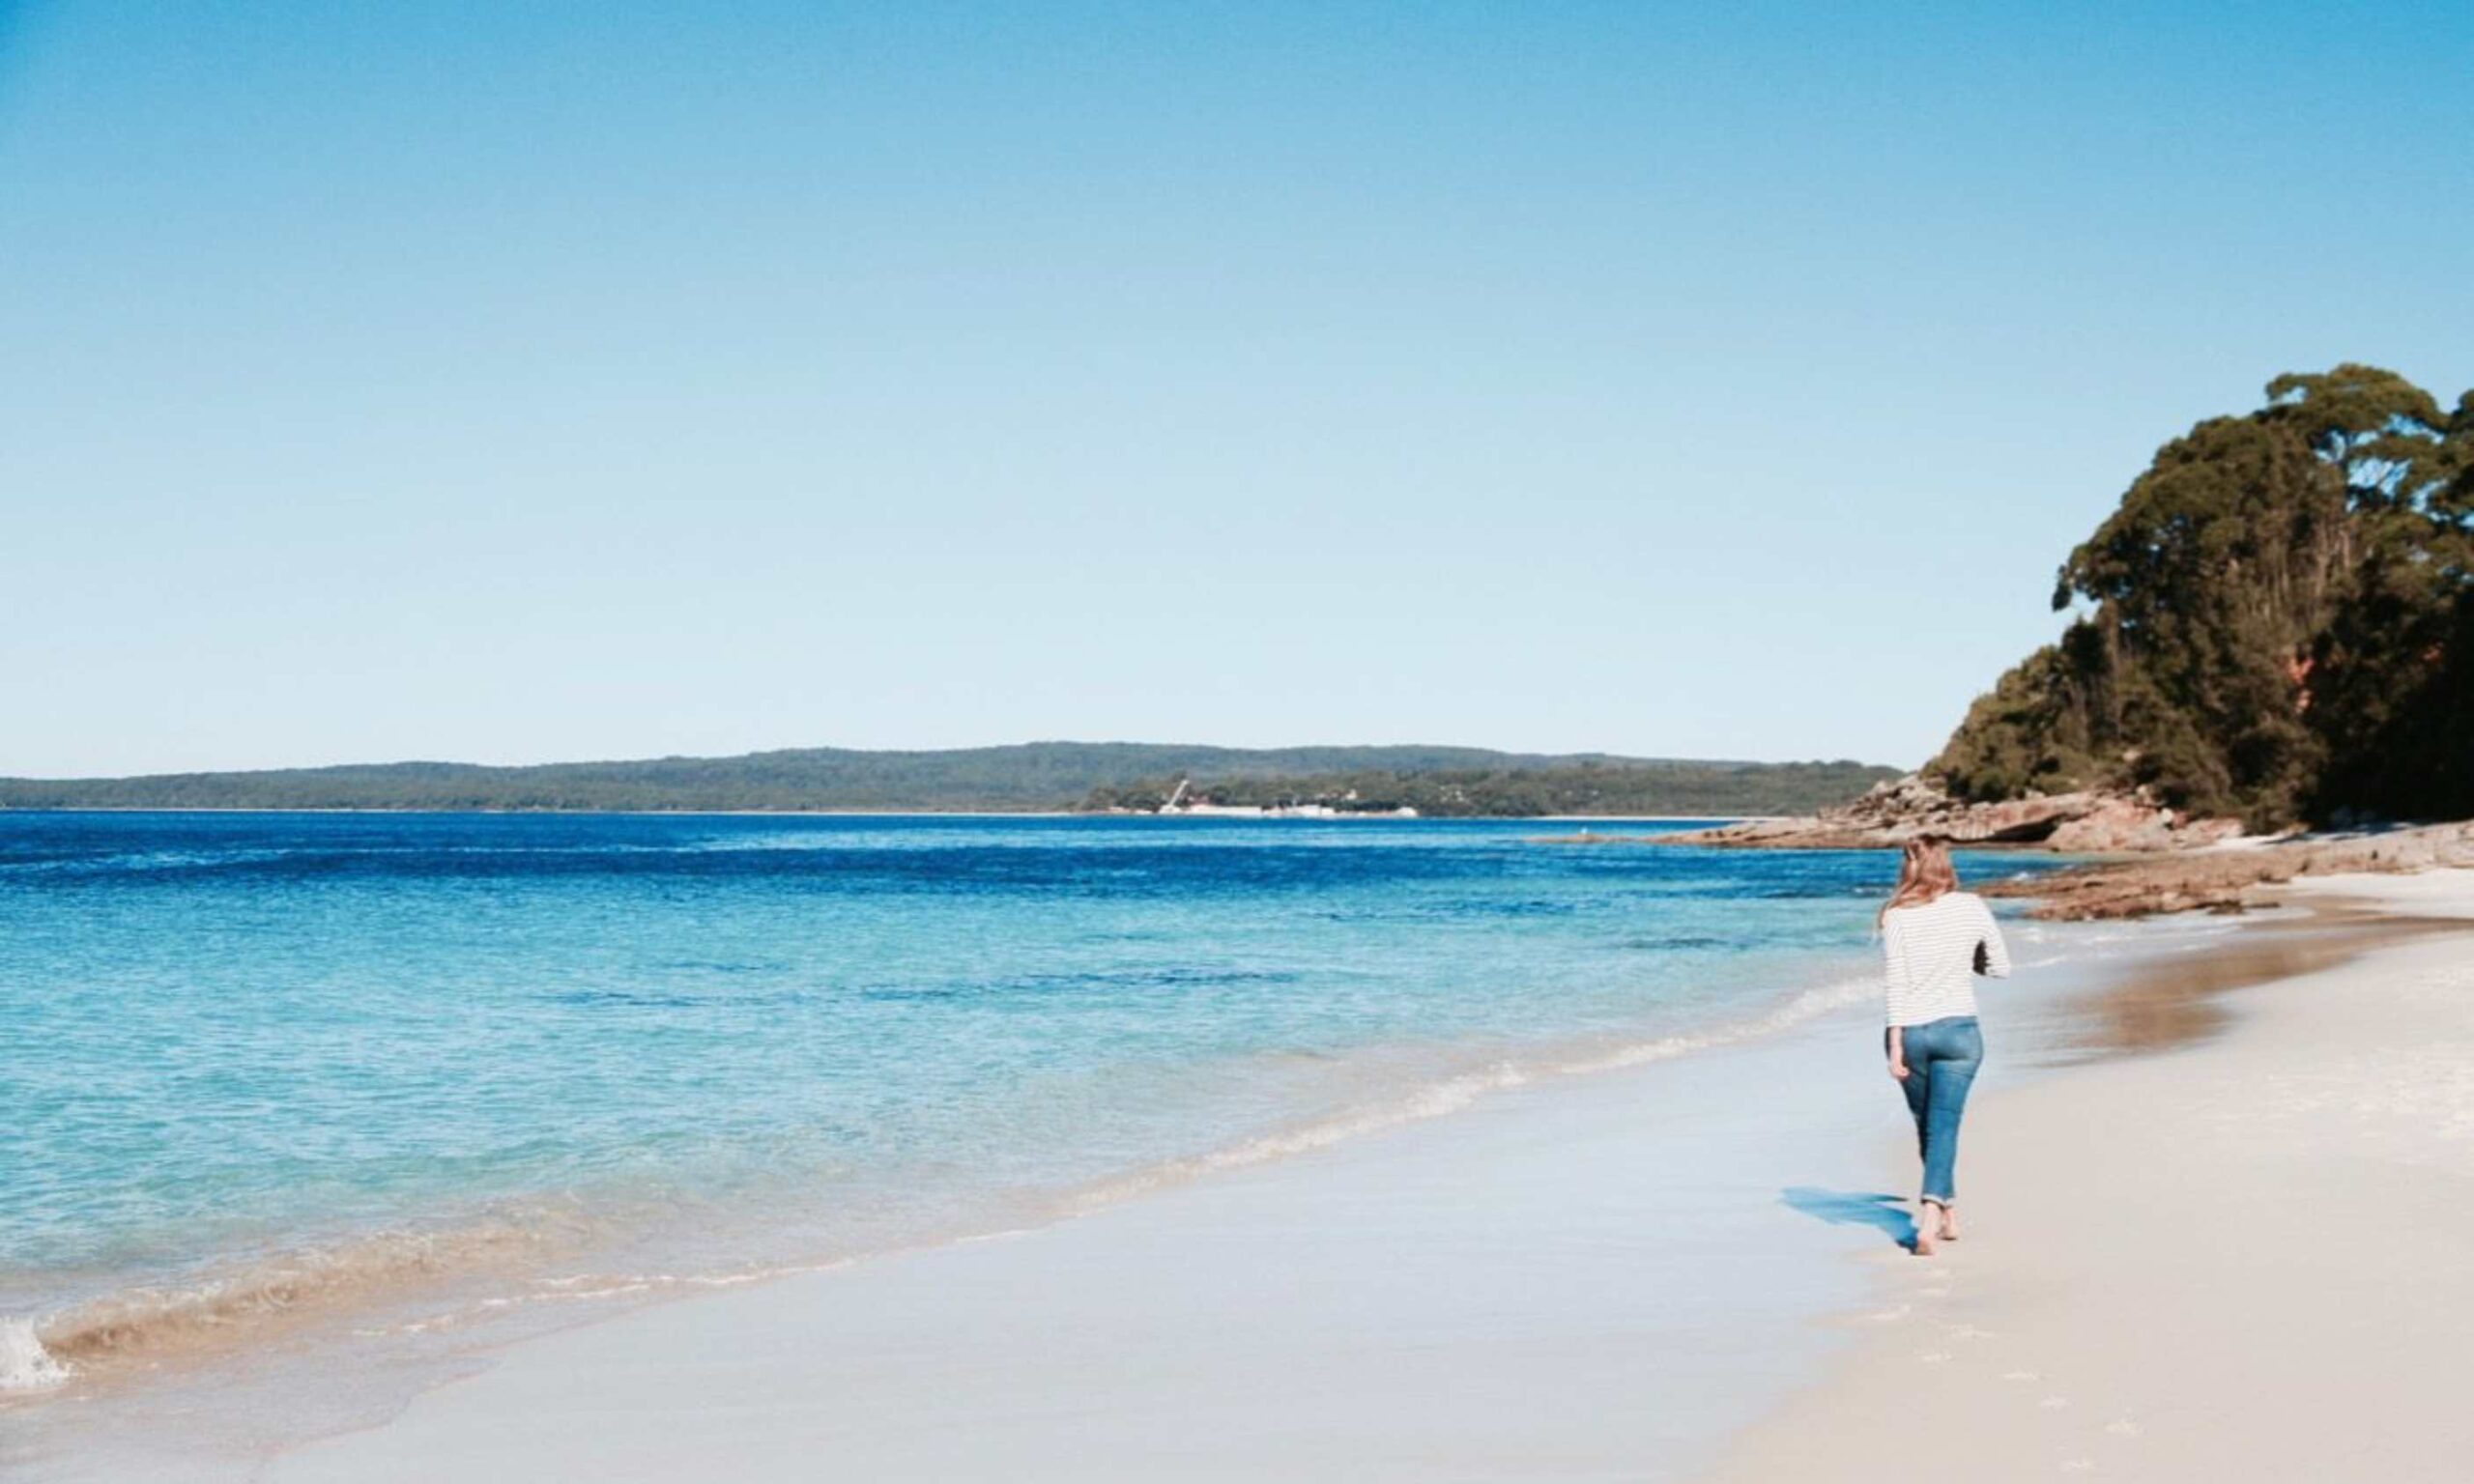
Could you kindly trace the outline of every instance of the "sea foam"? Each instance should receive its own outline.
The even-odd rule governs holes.
[[[71,1373],[49,1353],[38,1335],[33,1320],[21,1318],[0,1318],[0,1392],[17,1393],[46,1390],[67,1382]]]

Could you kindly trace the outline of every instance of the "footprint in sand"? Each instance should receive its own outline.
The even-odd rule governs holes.
[[[2002,1379],[2007,1382],[2020,1383],[2033,1382],[2041,1379],[2040,1373],[2028,1370],[2014,1370],[2003,1375]]]
[[[2064,1461],[2059,1467],[2063,1471],[2080,1472],[2093,1471],[2097,1466],[2093,1460],[2082,1458]]]
[[[2070,1404],[2068,1398],[2061,1396],[2054,1395],[2043,1398],[2039,1403],[2040,1408],[2047,1410],[2059,1410],[2067,1408]]]
[[[1994,1337],[1995,1332],[1971,1325],[1964,1324],[1946,1327],[1945,1332],[1950,1339],[1964,1341]]]
[[[1929,1364],[1941,1364],[1948,1362],[1952,1357],[1949,1352],[1932,1352],[1920,1353],[1917,1357],[1921,1362]]]
[[[2108,1434],[2125,1437],[2136,1437],[2142,1432],[2138,1423],[2128,1418],[2120,1418],[2107,1424],[2105,1430]]]
[[[1912,1312],[1912,1306],[1903,1304],[1895,1307],[1875,1312],[1870,1318],[1878,1322],[1892,1322],[1903,1318]]]

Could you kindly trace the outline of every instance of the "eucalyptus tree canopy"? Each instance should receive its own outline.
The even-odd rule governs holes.
[[[1986,799],[2087,786],[2141,787],[2168,805],[2270,826],[2354,810],[2406,817],[2474,814],[2474,744],[2468,730],[2474,639],[2474,391],[2446,414],[2429,393],[2388,370],[2347,363],[2324,373],[2277,377],[2257,412],[2206,420],[2162,447],[2115,510],[2061,565],[2053,602],[2077,615],[2061,638],[2006,673],[1974,706],[1930,770],[1960,796]]]

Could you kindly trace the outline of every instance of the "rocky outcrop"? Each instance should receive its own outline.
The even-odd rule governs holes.
[[[2240,834],[2237,820],[2195,819],[2132,794],[2082,791],[1980,804],[1960,802],[1919,774],[1882,784],[1852,802],[1812,816],[1753,821],[1658,838],[1662,842],[1758,848],[1877,848],[1896,845],[1919,834],[1940,835],[1959,843],[2033,845],[2070,853],[2113,853],[2169,851],[2217,843]]]
[[[2128,797],[2096,795],[2087,811],[2060,822],[2043,842],[2057,852],[2078,854],[2137,853],[2182,850],[2220,843],[2241,836],[2241,821],[2228,818],[2197,818]]]
[[[2181,852],[2096,864],[1988,883],[1978,888],[1984,896],[2032,899],[2028,916],[2061,920],[2126,918],[2192,910],[2241,911],[2255,889],[2291,880],[2300,875],[2356,872],[2407,873],[2439,867],[2474,867],[2474,821],[2338,835],[2306,837],[2201,852]]]
[[[2236,821],[2187,818],[2133,797],[2081,792],[1980,807],[1958,804],[1929,785],[1910,778],[1878,787],[1849,806],[1811,817],[1747,821],[1712,830],[1652,835],[1598,835],[1587,830],[1541,843],[1708,844],[1744,848],[1884,848],[1927,831],[1977,845],[2008,844],[2115,858],[1981,883],[1982,895],[2028,899],[2028,916],[2057,920],[2111,919],[2197,910],[2238,912],[2253,904],[2255,892],[2306,874],[2407,873],[2437,868],[2474,868],[2474,822],[2360,829],[2271,840],[2239,840]]]

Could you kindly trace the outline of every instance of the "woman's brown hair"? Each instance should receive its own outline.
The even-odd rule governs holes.
[[[1939,836],[1919,835],[1904,842],[1900,872],[1895,889],[1877,915],[1877,928],[1890,910],[1927,903],[1957,888],[1958,882],[1945,841]]]

